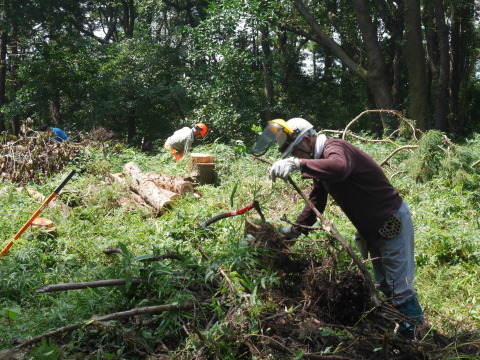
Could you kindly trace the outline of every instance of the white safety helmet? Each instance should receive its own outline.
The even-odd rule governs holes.
[[[315,131],[312,124],[306,120],[302,118],[292,118],[286,122],[289,127],[294,133],[288,137],[287,141],[283,144],[279,144],[280,148],[279,149],[282,153],[281,157],[284,158],[288,157],[291,153],[296,145],[297,145],[302,141],[305,136],[312,136],[317,135]]]
[[[316,135],[312,124],[301,118],[293,118],[285,122],[283,119],[277,119],[270,121],[264,130],[260,138],[254,146],[253,153],[256,156],[261,156],[276,142],[279,147],[279,151],[282,152],[281,158],[287,158],[291,153],[296,145],[300,143],[305,136]]]

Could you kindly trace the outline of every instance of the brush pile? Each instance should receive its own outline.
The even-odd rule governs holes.
[[[30,132],[28,136],[21,136],[14,140],[10,140],[5,137],[1,139],[0,146],[0,181],[8,180],[14,183],[20,184],[24,184],[31,181],[36,182],[53,175],[63,169],[63,167],[77,156],[81,149],[80,146],[70,142],[64,142],[60,143],[53,140],[49,133]]]

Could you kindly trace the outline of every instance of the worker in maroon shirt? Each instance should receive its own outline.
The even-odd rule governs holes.
[[[301,118],[294,118],[287,121],[280,119],[270,121],[254,148],[253,154],[257,156],[263,155],[273,144],[277,143],[283,159],[275,162],[270,168],[270,177],[274,181],[278,178],[285,180],[292,171],[301,171],[303,178],[313,179],[313,188],[309,197],[320,213],[325,210],[328,194],[334,199],[357,229],[356,243],[364,259],[371,255],[376,283],[380,289],[392,302],[399,312],[409,317],[412,324],[421,324],[423,320],[423,312],[417,300],[417,292],[413,289],[414,273],[414,233],[412,219],[408,208],[396,188],[392,186],[381,169],[369,155],[343,139],[328,138],[324,135],[317,136],[312,124]],[[296,224],[311,226],[317,221],[316,215],[307,204],[297,219]],[[290,238],[295,238],[308,231],[297,226],[285,227],[283,232]],[[409,322],[402,322],[400,329],[403,334],[412,337],[415,329]]]

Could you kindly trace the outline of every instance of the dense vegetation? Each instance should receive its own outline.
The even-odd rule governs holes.
[[[69,325],[77,326],[47,337],[21,350],[24,359],[144,359],[151,358],[220,359],[301,358],[303,353],[312,356],[344,356],[348,358],[384,358],[390,356],[439,359],[474,358],[480,356],[479,264],[480,215],[478,206],[480,198],[478,155],[480,151],[480,137],[475,134],[462,143],[454,143],[438,131],[429,131],[417,141],[410,136],[393,139],[397,145],[414,145],[419,147],[396,153],[383,168],[409,204],[415,221],[417,278],[416,285],[428,325],[423,336],[411,344],[393,334],[391,324],[369,320],[361,315],[358,321],[342,317],[353,309],[336,296],[323,311],[329,316],[322,323],[306,322],[315,317],[311,304],[297,302],[306,294],[280,293],[281,288],[295,289],[295,283],[284,284],[286,274],[294,276],[293,263],[283,263],[283,276],[267,259],[275,259],[275,253],[253,246],[251,236],[245,236],[245,216],[232,217],[213,224],[205,231],[199,223],[221,212],[241,208],[257,198],[269,223],[283,226],[282,215],[293,221],[303,205],[290,186],[280,181],[272,184],[267,176],[267,166],[248,155],[248,148],[238,141],[236,147],[217,143],[198,146],[193,151],[215,154],[218,179],[217,184],[197,186],[200,199],[190,194],[178,200],[169,211],[157,218],[140,206],[126,205],[119,200],[126,194],[123,186],[104,181],[109,173],[121,172],[127,162],[133,161],[144,171],[182,176],[188,174],[186,158],[176,164],[161,147],[150,155],[114,142],[90,143],[60,172],[25,185],[47,195],[72,168],[78,171],[59,199],[69,207],[49,206],[41,215],[55,221],[56,234],[29,229],[0,262],[0,349],[10,349],[29,339]],[[290,250],[290,255],[312,271],[322,269],[329,276],[315,280],[326,288],[334,289],[336,276],[358,273],[348,256],[322,231],[317,230],[299,240]],[[5,180],[0,186],[0,227],[6,244],[40,204],[14,183]],[[40,294],[34,291],[48,284],[124,278],[127,285]],[[353,239],[354,229],[335,204],[330,203],[324,215],[331,220],[346,239]],[[348,138],[367,151],[380,163],[398,147],[392,143],[373,143]],[[91,321],[94,317],[156,305],[173,306],[155,314],[138,314],[102,322]],[[310,183],[295,175],[294,179],[307,192]],[[105,254],[104,249],[119,248],[121,253]],[[290,279],[306,285],[300,273]],[[272,152],[266,155],[272,161],[277,154]],[[147,283],[134,283],[134,279],[144,279]],[[247,217],[259,218],[253,211]]]

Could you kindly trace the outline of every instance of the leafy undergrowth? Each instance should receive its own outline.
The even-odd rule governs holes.
[[[471,166],[480,146],[479,136],[462,145],[446,145],[441,134],[431,133],[417,149],[398,153],[383,167],[412,209],[416,230],[417,289],[427,319],[413,341],[398,335],[399,314],[385,301],[375,309],[360,273],[335,239],[319,230],[299,238],[295,244],[287,242],[277,230],[286,224],[279,218],[284,214],[292,221],[304,205],[287,183],[277,182],[272,186],[266,175],[268,167],[246,155],[244,146],[215,144],[194,148],[195,152],[206,152],[215,155],[218,179],[216,184],[195,187],[200,199],[189,193],[157,219],[143,207],[122,204],[123,188],[104,181],[108,173],[120,172],[127,162],[134,161],[144,171],[184,176],[188,171],[187,158],[175,164],[163,149],[151,156],[117,146],[87,147],[64,171],[78,171],[60,198],[69,208],[51,205],[41,215],[55,221],[56,232],[27,231],[0,262],[0,358],[45,359],[434,359],[473,358],[480,356],[479,265],[479,168]],[[40,205],[27,194],[6,181],[0,188],[0,224],[5,241],[9,240]],[[214,215],[246,206],[256,198],[269,224],[263,225],[252,209],[247,215],[223,219],[204,229],[199,224]],[[123,285],[97,287],[41,293],[38,289],[57,284],[99,281],[109,279],[123,279]],[[324,214],[347,240],[353,237],[354,229],[336,205],[331,203]],[[384,144],[360,144],[380,163],[393,149]],[[41,184],[30,183],[29,187],[47,195],[66,174],[60,173]],[[295,175],[294,179],[306,192],[311,184]],[[445,156],[437,155],[436,140]],[[422,173],[421,166],[428,166],[430,171]],[[274,160],[273,151],[267,158]]]

